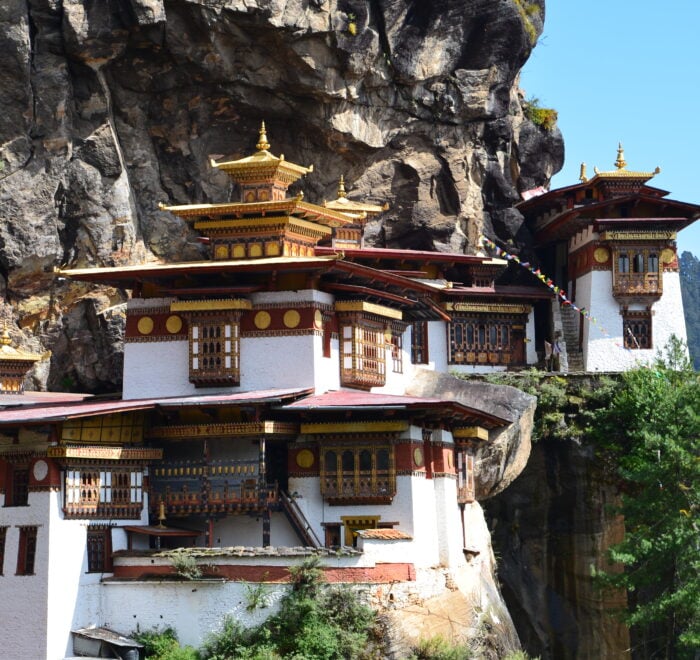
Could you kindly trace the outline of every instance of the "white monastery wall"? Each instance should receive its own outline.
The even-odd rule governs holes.
[[[537,364],[539,360],[537,353],[535,339],[535,317],[534,308],[529,312],[526,328],[526,347],[525,351],[526,355],[526,361],[528,365]]]
[[[434,484],[436,508],[435,515],[437,530],[439,556],[441,565],[453,568],[465,563],[463,552],[462,525],[459,506],[457,502],[457,480],[453,477],[438,477],[433,479]]]
[[[447,327],[445,321],[430,321],[428,324],[428,364],[420,366],[444,373],[449,371],[447,360],[448,351],[447,350]]]
[[[620,306],[612,294],[612,273],[608,271],[593,271],[579,278],[577,285],[576,305],[589,310],[596,321],[584,320],[584,366],[587,371],[623,371],[651,362],[656,356],[658,351],[662,351],[673,334],[685,341],[687,337],[683,313],[679,274],[674,272],[663,273],[663,296],[652,307],[652,349],[634,350],[624,348],[623,333],[623,318],[620,312]],[[636,303],[630,305],[629,310],[645,310],[645,305]],[[609,335],[602,334],[601,328],[605,329]]]
[[[410,348],[411,344],[411,332],[409,326],[402,335],[402,352],[401,371],[396,373],[393,369],[393,364],[392,351],[390,347],[386,348],[385,353],[386,377],[385,385],[381,387],[377,387],[370,389],[374,393],[379,393],[401,395],[405,393],[406,387],[412,373],[411,356]]]
[[[49,537],[49,513],[50,492],[29,492],[28,506],[13,507],[2,510],[2,524],[7,526],[4,561],[2,569],[0,599],[0,656],[5,660],[26,660],[30,658],[46,659],[62,658],[63,649],[52,648],[47,651],[50,634],[47,604],[48,598]],[[16,575],[20,533],[19,526],[38,526],[34,575]]]

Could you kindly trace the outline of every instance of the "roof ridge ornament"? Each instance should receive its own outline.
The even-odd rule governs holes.
[[[347,197],[347,193],[345,187],[344,176],[345,175],[341,174],[339,179],[338,190],[337,192],[338,198],[343,198]]]
[[[624,157],[624,150],[621,142],[619,142],[617,152],[617,158],[615,162],[615,165],[618,170],[625,170],[627,163]]]
[[[585,183],[589,180],[588,179],[586,172],[586,164],[587,163],[583,162],[580,165],[580,173],[579,180],[581,183]]]
[[[261,123],[261,126],[259,130],[259,140],[255,147],[260,151],[268,151],[271,145],[268,141],[266,133],[266,129],[264,119]]]

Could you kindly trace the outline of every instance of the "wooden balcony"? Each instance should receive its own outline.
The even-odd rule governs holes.
[[[348,471],[324,474],[322,478],[322,489],[324,497],[330,504],[357,503],[391,503],[396,491],[396,482],[394,470],[376,470],[374,471]]]
[[[166,462],[155,469],[151,481],[151,512],[154,516],[158,514],[161,500],[163,502],[166,516],[210,515],[256,511],[262,511],[279,500],[277,485],[263,484],[259,477],[259,465],[257,460],[239,461],[194,461]]]
[[[662,287],[662,278],[659,273],[654,272],[640,273],[622,273],[616,272],[614,277],[613,294],[616,297],[636,297],[641,296],[655,298],[660,298],[663,292]]]

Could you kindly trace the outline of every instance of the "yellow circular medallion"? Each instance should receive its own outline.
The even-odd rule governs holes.
[[[154,322],[152,318],[148,316],[145,316],[140,318],[137,324],[137,328],[139,333],[143,335],[149,335],[153,330],[154,326]]]
[[[266,311],[258,311],[254,318],[254,323],[257,328],[261,330],[268,328],[271,322],[271,318],[270,314]]]
[[[319,310],[315,310],[314,315],[314,324],[316,328],[321,328],[323,324],[323,315],[321,311]]]
[[[413,456],[414,462],[417,467],[422,467],[424,463],[423,451],[420,447],[416,447],[413,452]]]
[[[313,466],[314,462],[314,454],[310,450],[306,449],[302,449],[297,453],[296,458],[296,462],[299,467],[304,468],[309,468]]]
[[[298,311],[294,310],[289,310],[284,313],[283,322],[286,328],[294,328],[298,326],[300,322],[300,315]]]
[[[675,253],[673,249],[669,248],[664,248],[661,252],[661,261],[665,264],[669,264],[673,262],[675,257]]]
[[[168,317],[166,321],[166,327],[167,331],[171,334],[175,334],[181,331],[183,325],[182,320],[179,316],[173,315]]]
[[[607,263],[609,256],[609,252],[607,248],[603,247],[597,247],[594,252],[594,258],[597,263]]]

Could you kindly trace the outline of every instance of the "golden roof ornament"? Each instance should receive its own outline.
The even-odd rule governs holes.
[[[347,197],[347,194],[345,189],[344,178],[344,177],[341,173],[339,180],[339,184],[337,194],[338,198],[343,198]]]
[[[584,183],[588,181],[588,178],[586,174],[586,164],[587,163],[583,162],[580,165],[580,171],[579,182]]]
[[[624,151],[621,142],[619,142],[617,152],[617,158],[615,162],[615,165],[618,170],[622,170],[626,168],[627,163],[624,157]]]
[[[266,133],[266,129],[264,119],[261,123],[261,126],[259,130],[259,140],[255,147],[260,151],[268,151],[271,145],[268,141]]]
[[[12,342],[7,327],[6,322],[3,322],[3,331],[0,337],[0,345],[5,346],[11,346]]]

